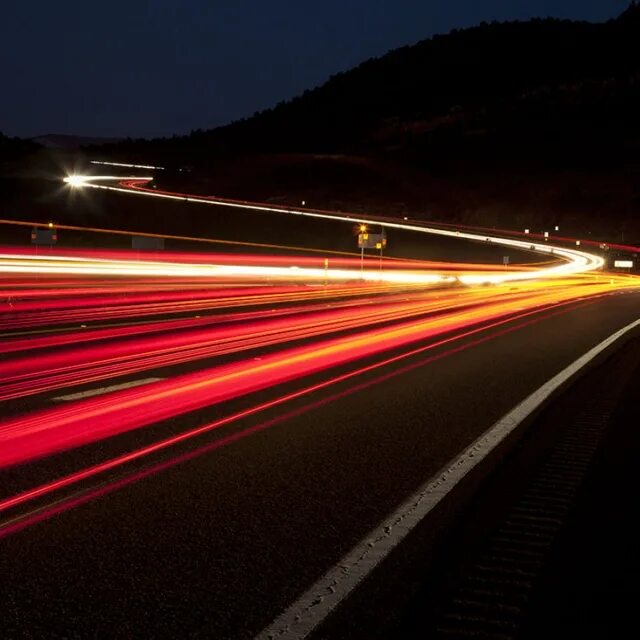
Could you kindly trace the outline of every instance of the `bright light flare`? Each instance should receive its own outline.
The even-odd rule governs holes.
[[[91,177],[86,175],[73,174],[64,178],[64,182],[71,186],[75,188],[84,186]]]

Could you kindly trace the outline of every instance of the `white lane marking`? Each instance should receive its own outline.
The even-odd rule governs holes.
[[[53,398],[53,400],[57,402],[62,401],[72,401],[104,394],[111,392],[139,386],[163,380],[165,378],[147,378],[123,383],[86,391],[69,394]]]
[[[423,520],[456,485],[527,418],[536,410],[557,390],[600,354],[620,338],[640,325],[640,319],[619,330],[579,358],[535,391],[491,427],[461,454],[446,465],[375,529],[371,532],[271,624],[257,636],[257,640],[300,640],[307,637],[364,579],[407,535],[419,522]]]

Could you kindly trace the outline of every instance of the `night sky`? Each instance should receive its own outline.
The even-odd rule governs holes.
[[[185,133],[195,128],[209,128],[246,116],[322,83],[333,73],[349,69],[365,59],[452,29],[486,21],[552,16],[601,21],[620,13],[629,3],[625,0],[342,0],[113,0],[109,2],[65,0],[15,0],[3,3],[0,13],[0,68],[3,74],[0,101],[0,132],[26,137],[49,133],[107,136],[153,136]]]

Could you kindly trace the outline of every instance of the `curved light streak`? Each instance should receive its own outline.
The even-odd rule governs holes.
[[[257,360],[249,358],[183,373],[162,381],[73,402],[63,407],[47,408],[0,422],[0,468],[14,465],[155,424],[179,415],[226,402],[266,389],[361,361],[423,342],[435,341],[448,334],[469,329],[482,323],[488,323],[522,311],[523,305],[544,309],[556,305],[556,294],[542,290],[538,296],[527,303],[519,297],[502,300],[498,298],[478,307],[451,309],[434,316],[399,318],[392,325],[367,328],[352,334],[324,337],[311,343],[285,347],[273,353],[265,353]]]
[[[13,275],[4,279],[0,293],[0,328],[21,330],[10,335],[0,370],[0,399],[11,400],[67,387],[202,360],[197,369],[169,369],[169,376],[140,388],[104,389],[105,393],[0,419],[0,469],[27,463],[194,412],[204,407],[225,406],[231,400],[247,402],[244,417],[309,393],[491,329],[481,340],[489,340],[512,323],[568,306],[575,307],[637,285],[634,278],[577,275],[603,266],[603,259],[582,251],[484,234],[381,219],[159,192],[140,186],[152,178],[112,176],[70,176],[64,181],[74,188],[91,187],[186,201],[365,224],[484,242],[542,253],[558,262],[508,272],[497,266],[398,261],[392,270],[381,271],[368,262],[362,272],[353,257],[332,258],[332,269],[324,257],[162,253],[164,259],[133,260],[130,252],[49,249],[43,256],[12,249],[0,249],[0,271]],[[186,440],[230,421],[226,418],[185,432],[15,496],[0,496],[1,511]],[[26,336],[28,326],[63,324],[83,322],[78,328],[43,330],[39,337]],[[288,384],[313,375],[324,380],[302,390],[285,393]],[[190,313],[188,317],[129,324],[134,316],[163,316]],[[127,318],[123,325],[86,327],[89,320]],[[427,288],[423,285],[458,282],[467,285],[491,284],[507,286]],[[229,309],[223,313],[202,318],[193,311]],[[475,343],[465,343],[431,357],[442,357]],[[277,396],[262,404],[255,404],[266,391]],[[235,307],[255,307],[239,314]],[[530,281],[516,287],[505,283]]]
[[[590,304],[593,300],[573,306],[561,305],[544,316],[537,310],[522,313],[517,318],[501,319],[487,326],[479,327],[443,339],[425,346],[421,346],[349,372],[337,375],[294,392],[279,396],[274,399],[183,432],[85,468],[14,495],[0,499],[0,513],[7,510],[118,467],[190,440],[242,419],[286,403],[291,400],[310,395],[317,391],[403,361],[447,345],[446,350],[383,375],[376,380],[369,380],[337,393],[333,397],[340,397],[371,386],[378,381],[388,379],[426,364],[449,356],[493,339],[495,334],[487,333],[487,329],[499,329],[503,335],[539,321],[544,318],[564,313],[578,306]],[[238,438],[263,428],[264,423],[224,438],[217,440],[193,451],[170,458],[148,469],[151,474],[234,441]],[[317,405],[331,401],[330,397],[308,404],[297,411],[304,413]],[[286,419],[291,413],[278,416],[265,424],[276,424]],[[12,530],[12,525],[6,526],[0,525],[0,539],[7,532]],[[132,479],[143,477],[147,472],[143,471],[128,476]],[[478,334],[485,334],[466,342],[462,341]],[[118,484],[112,483],[106,487],[116,488]],[[513,320],[518,321],[505,328]],[[458,346],[450,345],[457,342]]]
[[[294,215],[313,218],[335,220],[367,225],[376,225],[387,228],[476,241],[490,242],[501,246],[553,255],[567,261],[557,265],[523,273],[465,274],[457,277],[460,282],[467,285],[490,284],[559,277],[588,272],[602,268],[605,263],[603,258],[597,255],[574,249],[483,234],[432,227],[404,222],[381,221],[373,217],[356,216],[316,210],[303,210],[291,208],[275,207],[264,204],[164,192],[146,188],[142,186],[154,178],[150,177],[93,176],[68,176],[65,181],[80,180],[80,186],[111,190],[126,193],[212,205]],[[120,186],[113,186],[99,183],[106,181],[117,181]]]

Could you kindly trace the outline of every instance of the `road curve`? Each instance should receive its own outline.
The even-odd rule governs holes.
[[[383,274],[346,256],[333,267],[316,258],[278,256],[170,254],[163,259],[136,259],[128,253],[58,250],[45,256],[5,249],[0,257],[0,338],[5,347],[0,365],[0,394],[4,409],[0,426],[0,572],[6,579],[0,597],[4,637],[252,637],[271,627],[274,620],[371,535],[406,500],[513,407],[607,337],[637,319],[640,288],[637,278],[600,273],[601,258],[581,251],[535,243],[534,249],[559,259],[555,265],[515,270],[401,261]],[[228,202],[143,191],[137,177],[124,186],[112,185],[78,179],[74,188],[91,187],[215,204]],[[384,226],[486,243],[485,235],[386,221]],[[490,236],[495,244],[530,249],[530,242]],[[269,209],[285,214],[336,217],[329,213]],[[378,219],[337,216],[342,221],[382,225]],[[295,630],[290,637],[306,637],[314,626]],[[259,214],[263,205],[243,205]]]

